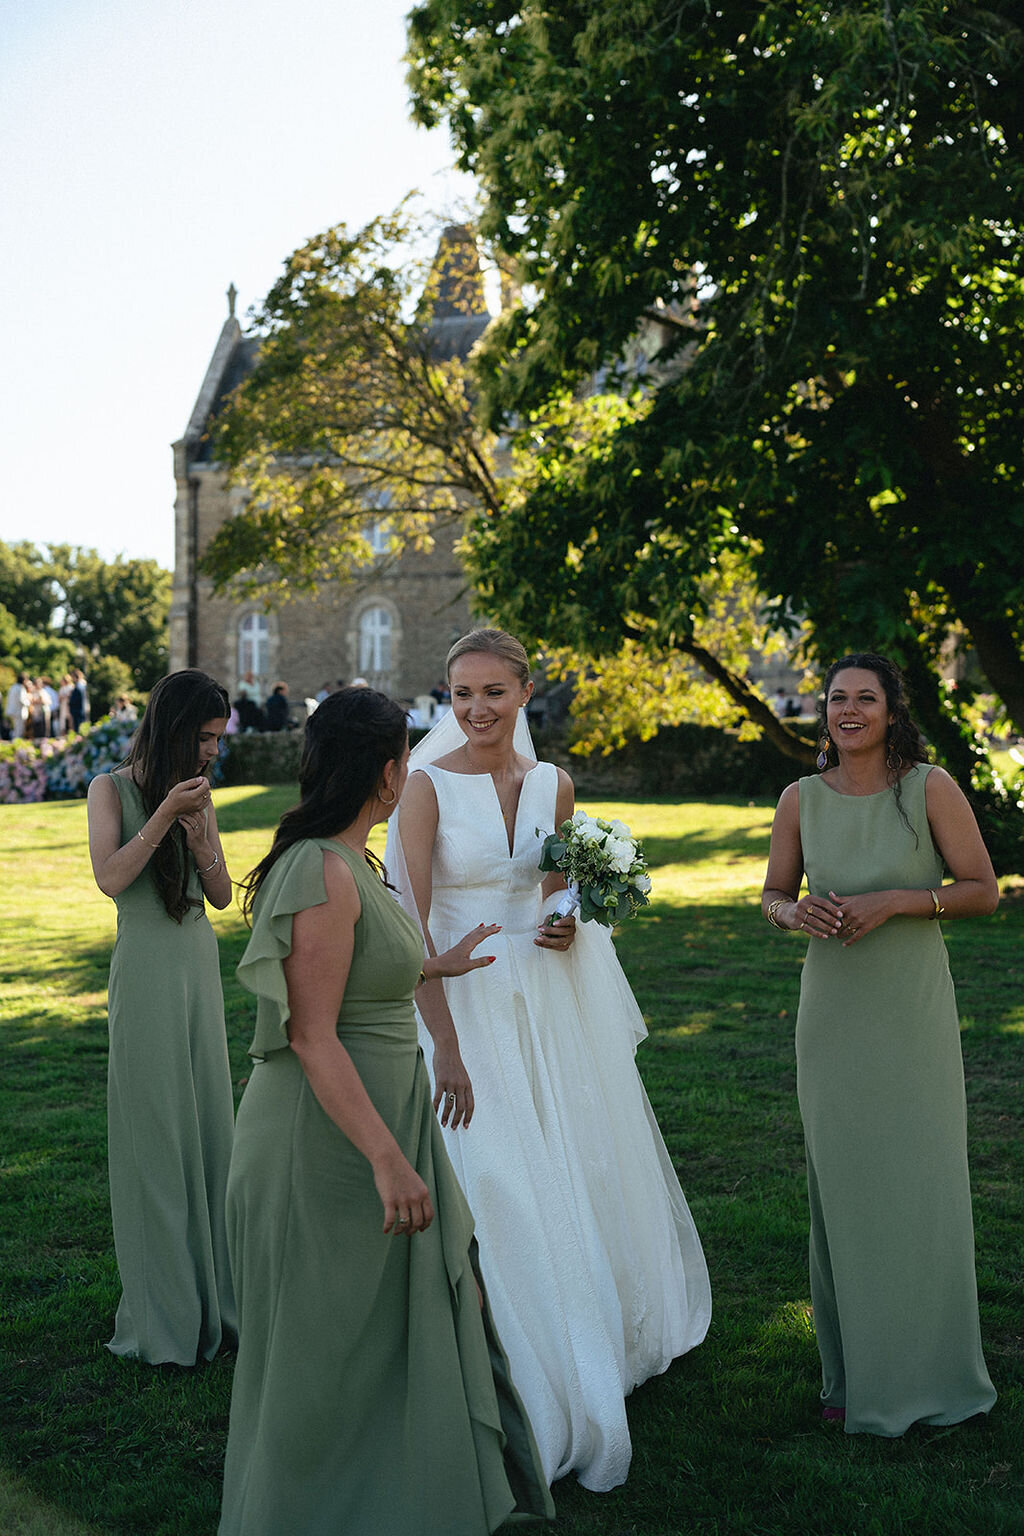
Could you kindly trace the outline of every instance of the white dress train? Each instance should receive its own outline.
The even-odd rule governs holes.
[[[569,952],[542,949],[533,943],[542,914],[539,861],[542,840],[554,829],[557,772],[553,765],[539,762],[524,778],[511,852],[492,778],[427,766],[439,807],[429,926],[439,952],[480,922],[501,922],[503,930],[484,947],[498,956],[494,964],[444,984],[476,1107],[470,1129],[445,1133],[447,1149],[475,1219],[481,1261],[495,1322],[535,1433],[546,1475],[552,1481],[574,1469],[584,1487],[603,1492],[625,1481],[632,1456],[623,1396],[705,1338],[711,1313],[709,1277],[699,1238],[635,1065],[635,1047],[648,1033],[605,929],[581,924]],[[419,1037],[429,1066],[433,1045],[421,1021]]]

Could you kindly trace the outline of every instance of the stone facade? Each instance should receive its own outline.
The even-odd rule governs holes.
[[[228,486],[226,471],[209,457],[208,432],[223,400],[251,369],[257,342],[246,336],[234,314],[234,291],[229,289],[229,315],[223,327],[184,436],[173,445],[176,487],[174,584],[170,617],[170,669],[198,666],[222,682],[234,700],[242,676],[252,671],[264,698],[278,681],[286,682],[293,708],[327,684],[362,676],[372,685],[409,704],[424,697],[443,676],[445,656],[453,640],[472,626],[466,582],[453,549],[459,528],[440,533],[431,552],[406,551],[398,558],[388,556],[356,580],[324,589],[315,597],[280,602],[270,609],[260,600],[238,601],[214,594],[212,583],[198,570],[198,561],[217,528],[238,510],[244,493]],[[482,332],[490,314],[439,313],[439,353],[465,353]]]

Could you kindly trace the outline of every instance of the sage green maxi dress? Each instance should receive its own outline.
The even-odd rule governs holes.
[[[220,1536],[485,1536],[514,1511],[553,1514],[529,1427],[474,1281],[472,1219],[445,1152],[417,1039],[412,997],[425,954],[421,934],[362,858],[334,840],[310,839],[292,846],[271,870],[257,898],[252,933],[238,976],[259,998],[252,1076],[240,1105],[228,1192],[229,1239],[240,1314],[240,1346],[233,1386]],[[324,853],[342,858],[354,873],[362,909],[337,1030],[373,1102],[430,1191],[436,1217],[428,1231],[408,1237],[383,1234],[383,1209],[368,1162],[320,1107],[287,1037],[288,1003],[282,962],[290,952],[294,914],[325,901]]]
[[[234,1110],[216,937],[205,912],[201,884],[193,866],[187,892],[194,905],[179,924],[167,914],[148,867],[116,898],[117,930],[109,976],[108,1162],[115,1251],[123,1290],[109,1347],[114,1353],[189,1366],[235,1342],[235,1313],[225,1228],[224,1201],[232,1144]],[[127,775],[113,773],[122,811],[122,844],[131,840],[148,819],[138,787]]]
[[[822,1403],[846,1409],[845,1430],[897,1437],[916,1421],[945,1426],[989,1410],[996,1399],[981,1348],[967,1151],[965,1090],[956,1003],[940,922],[900,915],[851,946],[811,938],[804,966],[796,1034],[799,1100],[806,1140],[811,1221],[809,1279],[823,1373]],[[867,796],[841,795],[816,776],[799,782],[800,831],[808,885],[812,894],[849,896],[874,890],[936,888],[942,877],[942,861],[930,835],[925,803],[926,765],[907,772],[901,787],[904,824],[892,789]]]

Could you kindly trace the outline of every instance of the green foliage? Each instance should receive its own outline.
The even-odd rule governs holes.
[[[88,673],[95,715],[104,712],[117,692],[147,690],[166,672],[168,657],[168,618],[173,578],[153,560],[128,559],[120,555],[108,563],[94,550],[66,545],[38,546],[24,542],[0,545],[0,656],[10,669],[57,679],[78,662]]]
[[[726,550],[716,564],[692,583],[690,610],[667,640],[660,638],[658,625],[639,612],[621,616],[633,629],[612,652],[594,655],[586,649],[587,604],[578,600],[573,609],[583,617],[579,628],[560,629],[558,613],[540,614],[535,607],[536,588],[524,581],[516,590],[513,628],[527,633],[556,634],[576,644],[548,644],[543,652],[547,680],[572,679],[572,750],[577,754],[612,753],[632,739],[648,740],[667,727],[687,721],[737,730],[742,740],[755,739],[763,733],[784,753],[809,767],[814,758],[813,735],[780,724],[758,687],[744,681],[751,653],[768,657],[787,649],[787,637],[772,625],[754,581],[750,560]],[[574,570],[593,569],[604,557],[596,548],[592,560],[584,556]],[[491,551],[498,556],[499,536]]]
[[[224,784],[276,784],[294,783],[297,779],[304,738],[304,730],[239,733],[226,738],[226,752],[221,762]]]
[[[89,656],[89,687],[97,686],[102,657],[118,658],[123,666],[119,681],[109,680],[110,695],[133,689],[148,691],[168,668],[168,618],[173,577],[153,559],[130,559],[118,554],[112,562],[104,561],[94,550],[66,545],[49,546],[49,557],[57,587],[62,615],[60,632]],[[102,697],[100,707],[108,705],[110,699]],[[105,677],[100,688],[109,687]]]
[[[254,318],[260,345],[255,369],[237,391],[217,424],[215,449],[247,492],[246,506],[217,532],[204,554],[203,565],[220,590],[269,591],[278,597],[350,578],[381,562],[368,540],[372,523],[381,524],[394,556],[406,547],[428,548],[438,527],[458,520],[468,499],[493,505],[497,495],[492,439],[476,429],[461,362],[444,355],[431,331],[443,271],[415,253],[428,235],[405,208],[352,234],[342,224],[294,251]],[[444,248],[445,305],[466,310],[478,296],[458,243]]]
[[[117,655],[98,654],[92,657],[89,663],[88,681],[90,708],[95,716],[100,717],[108,714],[121,693],[131,693],[135,684],[134,674],[130,666]],[[163,671],[167,670],[165,653]],[[163,672],[158,672],[156,680]]]
[[[20,541],[12,544],[0,543],[0,606],[19,628],[45,631],[50,625],[56,601],[51,564],[39,547],[27,541]],[[6,634],[2,646],[7,650]]]
[[[6,607],[0,604],[0,654],[4,659],[4,669],[0,681],[5,687],[16,673],[24,672],[32,676],[47,676],[55,680],[64,675],[75,662],[76,649],[73,643],[48,630],[39,630],[23,627]]]
[[[935,667],[951,632],[973,647],[989,683],[1024,732],[1024,521],[1020,424],[1024,371],[1024,284],[1018,259],[1024,188],[1024,125],[1016,84],[1024,47],[1017,8],[912,0],[898,7],[761,5],[571,0],[553,10],[530,0],[495,7],[478,0],[424,0],[410,15],[409,71],[421,119],[448,122],[462,160],[485,190],[482,227],[519,265],[524,299],[490,332],[475,369],[490,418],[541,436],[545,468],[510,515],[479,517],[468,539],[469,562],[497,612],[530,610],[529,634],[566,635],[579,650],[613,654],[640,614],[666,649],[686,638],[698,576],[730,549],[744,554],[784,626],[798,613],[810,624],[807,652],[823,662],[848,649],[887,649],[909,668],[922,721],[963,782],[970,778],[964,723],[943,715]],[[626,408],[589,404],[609,425],[599,436],[574,434],[563,405],[595,372]],[[529,550],[530,594],[518,591]]]

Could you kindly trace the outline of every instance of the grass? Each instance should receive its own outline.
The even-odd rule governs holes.
[[[655,872],[655,905],[619,935],[618,948],[652,1031],[640,1054],[642,1071],[703,1237],[712,1274],[716,1314],[706,1343],[629,1399],[635,1456],[629,1482],[611,1494],[595,1497],[567,1478],[555,1488],[559,1533],[580,1536],[1017,1536],[1024,1530],[1024,1326],[1021,1314],[1024,1030],[1024,902],[1014,884],[995,917],[946,929],[961,1005],[969,1102],[983,1334],[1000,1401],[988,1420],[887,1441],[822,1429],[816,1413],[817,1357],[808,1312],[804,1173],[792,1044],[802,945],[766,928],[756,904],[767,848],[770,807],[723,801],[699,804],[642,803],[609,807],[644,838]],[[114,908],[93,886],[88,868],[82,803],[0,808],[3,871],[0,917],[6,936],[0,984],[0,1531],[9,1536],[212,1536],[216,1526],[231,1365],[225,1358],[191,1373],[115,1359],[105,1348],[119,1291],[111,1244],[105,1162],[105,986]],[[291,792],[287,788],[219,790],[217,801],[230,866],[236,875],[254,864]],[[246,934],[237,910],[212,915],[220,936],[231,1057],[236,1080],[245,1078],[252,1007],[233,977]]]

